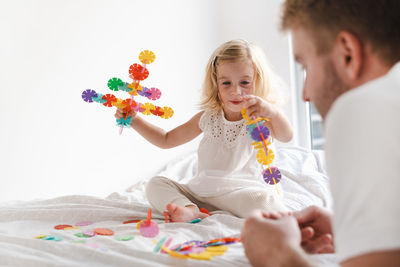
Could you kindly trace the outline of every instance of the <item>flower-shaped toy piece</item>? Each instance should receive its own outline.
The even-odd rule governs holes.
[[[141,65],[135,63],[130,66],[129,73],[131,78],[136,81],[141,81],[147,78],[149,74],[149,72],[146,68]]]
[[[272,185],[280,182],[280,181],[282,177],[281,173],[277,167],[269,167],[263,171],[263,177],[265,182]]]
[[[95,91],[91,89],[88,89],[84,91],[83,90],[82,97],[85,102],[89,102],[90,103],[94,101],[93,98],[97,97],[98,95]]]
[[[144,64],[150,64],[154,61],[156,57],[154,53],[153,52],[148,50],[145,50],[141,52],[139,56],[139,60]]]
[[[156,100],[160,98],[161,96],[161,91],[157,88],[151,88],[146,91],[151,94],[150,95],[150,96],[147,97],[151,100]]]
[[[114,77],[114,78],[109,79],[107,85],[108,86],[110,90],[117,91],[118,91],[120,87],[124,86],[124,82],[121,79],[117,78]]]

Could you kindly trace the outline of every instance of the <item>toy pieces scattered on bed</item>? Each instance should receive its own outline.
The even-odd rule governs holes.
[[[138,223],[142,220],[138,219],[131,219],[133,220],[128,220],[123,222],[123,224]]]
[[[63,225],[58,225],[54,226],[54,229],[59,230],[69,230],[74,227],[72,225],[62,224]]]
[[[205,213],[211,216],[213,214],[210,214],[210,213],[207,209],[203,208],[200,208],[200,212]]]
[[[190,241],[180,244],[175,245],[168,249],[169,242],[165,242],[165,245],[161,244],[166,240],[166,236],[159,241],[154,249],[154,252],[158,252],[158,247],[161,247],[161,252],[169,254],[170,256],[185,259],[192,258],[190,259],[205,260],[211,260],[215,256],[223,255],[228,248],[227,244],[228,245],[240,242],[240,238],[233,238],[229,237],[220,239],[216,239],[208,241],[202,241],[194,240]]]
[[[201,218],[197,218],[193,220],[188,223],[195,224],[200,222],[203,220]]]
[[[152,216],[152,211],[150,207],[148,210],[148,212],[147,219],[139,221],[137,225],[137,229],[139,229],[142,236],[151,238],[157,236],[159,232],[159,228],[156,222],[155,222],[151,220]]]
[[[87,226],[93,224],[93,222],[89,221],[82,221],[77,223],[73,226],[68,224],[62,224],[54,226],[54,229],[59,230],[69,230],[78,229],[82,226]]]
[[[116,236],[114,239],[118,241],[129,241],[134,239],[135,237],[132,235],[126,235],[122,236]]]
[[[74,225],[78,227],[83,226],[87,226],[93,224],[93,222],[89,221],[82,221],[77,223]]]
[[[39,239],[51,241],[62,241],[63,238],[59,236],[53,235],[38,235],[40,236],[36,236],[35,239]]]

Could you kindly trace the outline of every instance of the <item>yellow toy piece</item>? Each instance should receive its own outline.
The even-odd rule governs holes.
[[[112,102],[112,105],[118,108],[122,109],[126,107],[127,106],[124,102],[123,104],[123,100],[118,98],[117,97],[117,101]]]
[[[136,96],[138,95],[137,91],[142,91],[143,89],[141,85],[135,82],[132,83],[128,85],[127,86],[127,87],[132,89],[132,91],[128,92],[130,95],[134,94],[132,95]]]
[[[259,149],[256,156],[258,162],[263,165],[269,165],[273,162],[274,158],[274,154],[272,150],[270,149],[269,148],[267,152],[268,154],[267,156],[264,149]]]
[[[248,122],[250,119],[247,114],[247,109],[243,108],[241,111],[242,116],[245,121]]]
[[[254,149],[258,150],[259,149],[264,149],[264,145],[262,141],[258,141],[260,142],[253,142],[252,144],[254,148]],[[268,139],[267,141],[266,139],[265,145],[268,147],[271,143],[270,139]]]
[[[160,118],[168,119],[172,117],[174,113],[173,109],[169,107],[166,106],[162,108],[161,111],[165,113],[159,117],[162,117]]]
[[[144,222],[144,220],[141,220],[141,221],[137,223],[137,229],[140,229],[140,224]]]
[[[189,253],[188,255],[190,258],[198,260],[211,260],[213,256],[209,253],[205,251],[206,252],[199,253],[201,254]]]
[[[185,259],[189,258],[188,256],[181,254],[175,251],[171,251],[171,249],[168,253],[169,255],[173,257]]]
[[[80,229],[80,227],[67,227],[62,230],[69,230]]]
[[[145,103],[141,106],[144,106],[145,110],[141,113],[143,114],[146,115],[151,115],[151,110],[154,110],[155,108],[155,106],[151,103]]]
[[[150,64],[154,61],[156,57],[154,53],[153,52],[148,50],[145,50],[141,52],[139,56],[139,60],[144,64]]]
[[[206,247],[206,251],[213,252],[224,252],[230,248],[227,246],[208,246],[210,247]]]

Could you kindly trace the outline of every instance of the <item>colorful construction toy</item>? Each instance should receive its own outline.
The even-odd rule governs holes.
[[[167,106],[162,107],[153,105],[152,103],[142,103],[134,101],[133,97],[139,95],[147,98],[150,100],[158,100],[161,96],[161,91],[157,88],[152,88],[142,87],[139,83],[148,77],[149,73],[146,67],[147,64],[151,64],[155,60],[155,56],[152,51],[144,50],[139,54],[139,59],[142,63],[142,65],[136,63],[131,65],[129,69],[129,77],[134,81],[131,83],[127,83],[116,77],[109,79],[107,85],[110,90],[115,91],[124,91],[129,93],[132,97],[125,99],[118,98],[112,94],[105,94],[105,95],[98,93],[94,90],[90,89],[83,91],[82,96],[83,100],[89,103],[94,102],[100,103],[107,107],[116,107],[123,110],[126,114],[125,118],[117,119],[117,124],[120,128],[120,135],[122,132],[123,127],[129,127],[132,121],[132,117],[128,115],[131,111],[140,112],[145,115],[155,115],[165,119],[170,119],[173,115],[173,109]]]
[[[263,124],[270,119],[261,117],[257,118],[254,117],[250,118],[247,114],[247,109],[242,109],[241,113],[245,121],[246,127],[252,140],[254,141],[252,144],[257,151],[257,161],[264,166],[267,166],[267,168],[263,170],[262,174],[265,182],[272,185],[275,185],[279,195],[279,191],[277,185],[280,181],[282,177],[280,172],[277,167],[271,167],[270,165],[273,161],[275,156],[273,150],[267,147],[271,144],[271,136],[270,129]]]

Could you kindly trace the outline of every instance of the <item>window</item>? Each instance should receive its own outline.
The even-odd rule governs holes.
[[[323,130],[322,119],[318,112],[312,103],[308,104],[310,111],[309,113],[310,115],[309,121],[310,119],[311,131],[311,148],[314,149],[318,149],[322,150],[323,148],[324,141],[323,134]]]
[[[324,140],[323,135],[322,117],[321,117],[312,103],[305,103],[302,99],[302,90],[306,74],[300,64],[294,61],[291,36],[289,34],[289,45],[291,76],[291,83],[292,107],[293,126],[295,133],[294,144],[309,149],[323,149]]]

